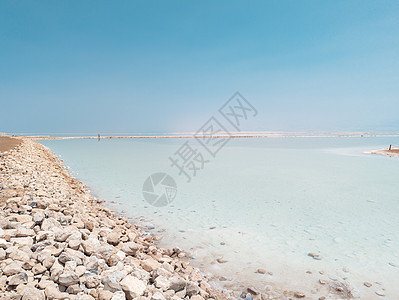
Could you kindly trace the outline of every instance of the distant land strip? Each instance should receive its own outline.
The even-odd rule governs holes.
[[[178,138],[197,138],[201,139],[210,138],[277,138],[317,138],[340,137],[399,137],[399,133],[350,133],[315,134],[293,133],[267,133],[263,134],[239,133],[233,133],[229,134],[201,134],[159,135],[132,135],[128,136],[122,135],[78,136],[67,136],[23,135],[19,135],[16,137],[30,139],[38,141],[43,140],[55,140],[78,139],[155,139]]]

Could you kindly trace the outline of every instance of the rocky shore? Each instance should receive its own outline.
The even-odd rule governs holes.
[[[0,299],[99,299],[103,300],[136,299],[151,299],[155,300],[170,299],[224,299],[230,296],[229,292],[216,290],[212,288],[203,274],[184,260],[185,253],[179,249],[168,250],[157,247],[151,234],[145,232],[137,225],[132,225],[123,217],[117,216],[110,210],[102,205],[103,201],[93,197],[82,183],[70,175],[55,155],[42,145],[25,139],[18,147],[0,155]]]

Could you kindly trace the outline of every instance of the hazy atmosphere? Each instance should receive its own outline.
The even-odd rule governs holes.
[[[1,112],[0,127],[3,132],[18,133],[155,133],[194,131],[224,103],[234,92],[239,91],[257,108],[259,116],[246,124],[246,130],[331,131],[344,130],[399,131],[399,1],[203,1],[199,2],[189,1],[0,1],[0,96]]]

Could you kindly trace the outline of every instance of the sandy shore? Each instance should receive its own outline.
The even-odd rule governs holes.
[[[233,295],[228,290],[219,291],[211,287],[206,276],[197,269],[190,266],[185,259],[186,254],[178,248],[170,250],[159,248],[154,241],[160,238],[142,230],[138,224],[132,225],[123,217],[117,216],[109,209],[101,205],[104,201],[94,198],[82,183],[70,175],[55,155],[45,147],[29,140],[24,140],[20,145],[2,137],[2,147],[9,151],[0,155],[0,299],[151,299],[155,300],[170,299],[224,299]],[[258,299],[272,299],[259,294],[251,296]]]
[[[374,150],[366,153],[374,154],[385,155],[391,157],[399,157],[399,149],[394,149],[390,150]]]
[[[8,136],[0,136],[0,153],[3,153],[9,151],[14,148],[20,145],[22,141],[21,139],[6,137]]]

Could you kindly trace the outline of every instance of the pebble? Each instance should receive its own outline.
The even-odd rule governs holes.
[[[327,283],[325,280],[319,279],[319,283],[323,285]]]
[[[295,292],[294,295],[296,298],[304,298],[307,296],[303,293],[299,292]]]
[[[21,284],[29,282],[28,281],[28,276],[25,272],[21,272],[21,273],[16,274],[8,278],[8,285],[12,286],[16,286]]]
[[[266,270],[264,269],[259,269],[258,268],[257,273],[261,274],[265,274],[266,272]]]

